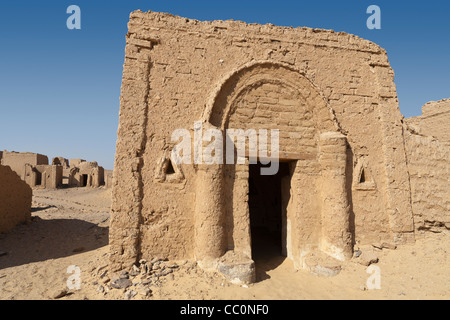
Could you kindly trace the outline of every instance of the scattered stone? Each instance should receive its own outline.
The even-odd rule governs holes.
[[[128,279],[123,278],[119,278],[111,282],[111,287],[117,289],[125,289],[133,285],[132,281]]]
[[[246,255],[237,253],[232,251],[228,251],[220,260],[218,266],[218,271],[222,274],[230,281],[234,284],[238,284],[243,285],[254,282],[256,277],[255,270],[255,265],[253,260],[249,259]]]
[[[129,300],[133,298],[137,295],[137,292],[136,292],[132,290],[127,290],[125,293],[124,298],[127,300]]]
[[[384,242],[380,244],[379,243],[373,244],[372,245],[374,248],[382,250],[383,249],[387,249],[394,250],[398,247],[396,245],[391,243]]]
[[[196,268],[197,264],[197,262],[193,261],[189,262],[186,262],[184,265],[184,266],[186,269],[187,270],[191,270]]]
[[[97,292],[102,293],[104,293],[105,290],[103,286],[101,285],[100,284],[97,288]]]
[[[366,291],[367,290],[366,286],[360,286],[360,290],[362,291]]]
[[[167,260],[166,258],[156,257],[152,259],[151,262],[153,264],[157,263],[155,262],[160,262],[167,261]]]
[[[165,276],[173,272],[173,270],[171,269],[163,269],[159,274],[159,276]]]
[[[135,276],[139,275],[141,270],[135,265],[133,265],[132,270],[129,274],[129,275],[134,276]]]
[[[103,284],[105,284],[109,282],[110,280],[110,278],[109,277],[105,277],[101,280]]]
[[[52,293],[52,298],[55,299],[59,299],[68,295],[70,293],[66,290],[68,289],[57,290],[53,295]]]
[[[379,260],[376,254],[373,249],[374,248],[368,248],[363,250],[361,255],[355,260],[360,264],[366,266],[368,266],[374,263],[377,263]]]
[[[386,242],[382,244],[382,247],[386,249],[394,250],[397,249],[397,245],[396,245],[392,243],[386,243]]]
[[[158,264],[154,264],[152,268],[153,271],[158,270],[160,269],[160,265]]]
[[[105,265],[102,265],[98,267],[97,267],[96,271],[97,275],[101,270],[105,269],[108,265],[104,264]],[[104,274],[106,271],[108,270],[104,271]]]
[[[159,257],[154,257],[156,258],[153,258],[150,262],[153,264],[161,260],[160,259]]]
[[[330,277],[335,276],[340,273],[342,269],[341,265],[339,261],[321,252],[316,252],[306,255],[304,262],[305,266],[310,273],[320,276]]]
[[[142,285],[145,285],[146,286],[151,284],[152,282],[151,278],[149,278],[147,279],[142,281]]]
[[[136,289],[138,290],[138,294],[144,296],[144,297],[151,296],[152,290],[150,288],[142,286],[140,286]]]
[[[161,266],[163,263],[163,261],[155,261],[157,262],[153,263],[154,267],[156,264],[157,266]]]
[[[354,253],[354,258],[358,258],[362,253],[362,251],[360,250],[356,250]]]
[[[122,271],[119,276],[119,278],[124,279],[129,279],[129,273],[126,271]]]

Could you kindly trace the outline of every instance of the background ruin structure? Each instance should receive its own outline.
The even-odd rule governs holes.
[[[33,166],[40,165],[48,165],[49,160],[47,156],[40,154],[28,152],[13,152],[15,151],[10,152],[5,150],[3,152],[3,156],[1,160],[1,164],[5,166],[9,166],[13,171],[17,173],[22,180],[25,180],[25,165],[28,164]]]
[[[49,165],[47,156],[35,153],[25,152],[12,152],[4,151],[1,161],[2,165],[9,166],[24,181],[33,188],[47,188],[54,189],[62,187],[99,187],[105,184],[104,179],[104,168],[100,166],[95,161],[89,162],[82,159],[72,159],[68,160],[63,157],[56,157],[52,159],[52,163]]]
[[[162,13],[134,11],[130,16],[126,43],[116,150],[110,232],[112,269],[128,268],[142,258],[195,259],[204,269],[215,269],[246,282],[251,282],[252,259],[259,241],[257,233],[262,232],[265,238],[277,233],[281,252],[294,262],[295,268],[304,268],[306,256],[319,251],[338,260],[351,259],[354,244],[370,244],[375,242],[402,243],[414,241],[414,192],[419,192],[420,182],[410,184],[411,156],[408,167],[408,149],[421,142],[405,142],[405,124],[399,109],[393,72],[385,50],[371,42],[349,34],[327,30],[248,24],[237,21],[198,21]],[[204,128],[229,129],[280,129],[280,171],[276,176],[265,178],[255,173],[255,164],[222,165],[177,165],[170,162],[170,153],[176,142],[170,140],[175,129],[188,129],[194,134],[195,121],[201,121]],[[448,156],[437,170],[448,170]],[[442,156],[430,151],[425,154],[431,158]]]
[[[87,162],[81,159],[71,159],[69,168],[67,169],[68,173],[68,186],[79,187],[99,187],[104,184],[104,168],[98,165],[98,163],[94,161],[92,162]]]
[[[25,167],[25,182],[33,188],[38,187],[51,189],[55,189],[61,187],[62,185],[63,168],[59,165],[32,165],[27,163],[24,167]]]

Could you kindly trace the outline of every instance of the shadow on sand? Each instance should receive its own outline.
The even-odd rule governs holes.
[[[265,280],[270,279],[269,271],[274,270],[283,263],[286,258],[281,255],[281,249],[279,241],[272,236],[260,229],[253,229],[252,232],[254,243],[252,247],[252,254],[255,264],[256,282],[260,282]]]
[[[99,248],[108,244],[108,228],[104,227],[100,227],[95,224],[83,220],[71,219],[54,219],[46,220],[34,215],[30,224],[23,224],[6,233],[0,234],[0,251],[8,253],[0,257],[0,269],[17,266],[29,263],[70,256]]]

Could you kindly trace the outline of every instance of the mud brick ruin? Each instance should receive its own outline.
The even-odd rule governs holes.
[[[98,187],[104,184],[104,171],[103,167],[99,166],[97,162],[87,162],[81,159],[66,159],[62,157],[56,157],[52,159],[52,163],[49,165],[47,156],[35,153],[25,152],[12,152],[4,151],[1,161],[2,165],[9,166],[24,181],[33,188],[47,188],[54,189],[62,187]]]
[[[64,187],[99,187],[103,185],[110,188],[112,184],[112,174],[108,169],[108,186],[104,182],[104,169],[95,162],[87,162],[81,159],[71,159],[70,161],[62,157],[53,158],[50,166],[48,163],[48,157],[40,154],[27,152],[10,152],[6,151],[0,151],[0,232],[4,232],[8,231],[18,224],[27,221],[31,219],[32,188],[39,188],[54,189]]]
[[[319,253],[341,260],[351,259],[354,244],[389,243],[401,244],[414,241],[416,229],[449,226],[449,147],[433,136],[431,114],[435,106],[424,106],[424,116],[406,122],[400,112],[393,72],[386,51],[374,43],[346,33],[318,29],[281,27],[230,21],[203,22],[162,13],[136,11],[131,13],[126,41],[114,175],[110,236],[112,269],[128,268],[142,258],[161,257],[196,260],[202,268],[219,270],[237,282],[251,282],[254,270],[253,249],[264,245],[260,239],[276,234],[280,252],[292,260],[297,269],[306,268],[305,261],[310,254]],[[258,164],[216,165],[171,163],[170,153],[176,143],[170,139],[174,130],[184,128],[194,132],[195,121],[201,121],[204,128],[229,129],[279,129],[280,169],[276,176],[260,176]],[[449,133],[448,119],[438,131]],[[424,130],[421,134],[412,129],[413,122]]]
[[[67,174],[68,184],[69,186],[82,187],[98,187],[104,184],[104,171],[103,167],[99,166],[97,162],[87,162],[81,159],[71,159],[69,163],[71,164],[66,170]]]

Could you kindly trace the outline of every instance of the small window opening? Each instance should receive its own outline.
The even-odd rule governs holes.
[[[175,174],[175,171],[171,161],[169,159],[166,169],[166,173],[167,175],[174,174]]]
[[[365,183],[366,181],[365,171],[363,168],[361,171],[360,180],[359,178],[359,183]]]

